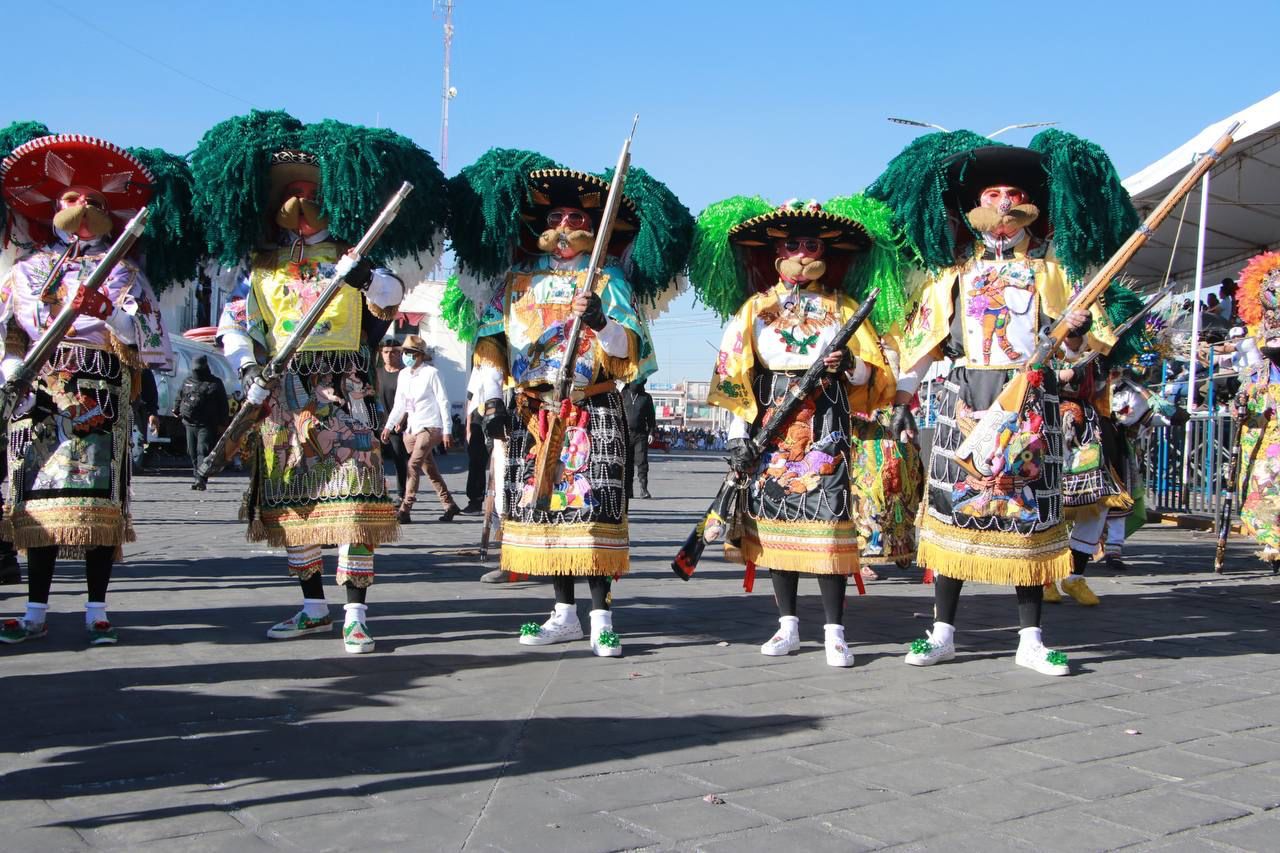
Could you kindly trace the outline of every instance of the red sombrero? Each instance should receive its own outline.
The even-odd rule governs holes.
[[[103,140],[79,134],[61,134],[36,138],[18,147],[0,163],[0,188],[9,207],[15,212],[37,222],[47,223],[52,220],[55,203],[66,188],[74,186],[89,187],[103,194],[113,217],[126,220],[151,199],[154,176],[141,162],[123,149]]]

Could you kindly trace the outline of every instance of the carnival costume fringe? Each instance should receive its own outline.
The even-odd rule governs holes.
[[[937,520],[922,512],[924,516],[919,532],[918,564],[923,568],[951,578],[982,583],[1019,586],[1043,585],[1067,577],[1072,571],[1072,559],[1069,551],[1065,525],[1059,525],[1046,531],[1029,535],[959,528]]]

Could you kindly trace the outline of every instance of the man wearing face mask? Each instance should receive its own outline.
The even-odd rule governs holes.
[[[1066,315],[1071,339],[1106,353],[1116,341],[1100,304],[1090,312],[1067,309],[1074,284],[1083,280],[1089,267],[1102,263],[1136,228],[1137,217],[1106,154],[1090,143],[1055,129],[1039,133],[1028,149],[998,144],[968,131],[927,134],[909,145],[867,191],[893,206],[917,255],[932,273],[909,299],[910,313],[895,342],[902,363],[891,429],[899,437],[915,439],[916,428],[908,403],[931,366],[943,357],[952,360],[938,414],[919,526],[917,563],[935,577],[935,624],[926,638],[913,641],[905,663],[922,667],[955,658],[955,617],[965,581],[1006,584],[1016,589],[1020,626],[1016,663],[1047,675],[1068,675],[1066,655],[1044,647],[1040,625],[1044,586],[1071,574],[1072,562],[1062,504],[1062,433],[1059,423],[1058,376],[1049,364],[1027,364],[1043,325]],[[975,430],[1016,370],[1028,369],[1029,389],[1019,409],[1009,413],[994,434]]]
[[[1254,256],[1240,273],[1236,294],[1239,300],[1237,312],[1257,341],[1263,359],[1248,368],[1241,378],[1242,386],[1235,399],[1233,414],[1240,424],[1241,460],[1237,488],[1243,532],[1254,537],[1260,548],[1259,556],[1275,570],[1280,564],[1280,451],[1280,395],[1280,252],[1269,252]]]
[[[689,232],[658,229],[687,229],[692,219],[671,193],[639,169],[631,169],[603,271],[592,293],[581,292],[610,184],[606,177],[562,168],[532,152],[495,148],[452,180],[451,235],[465,277],[498,278],[500,289],[467,286],[478,308],[497,307],[483,313],[476,343],[477,399],[484,401],[486,432],[507,442],[502,523],[501,568],[515,575],[551,576],[557,604],[547,621],[523,625],[518,642],[529,646],[581,640],[584,634],[575,603],[575,580],[585,577],[592,595],[590,646],[599,657],[621,656],[621,641],[612,628],[611,581],[629,571],[629,542],[624,474],[628,433],[618,383],[637,380],[653,369],[648,334],[634,303],[661,297],[682,265]],[[554,412],[567,424],[558,454],[563,466],[546,504],[540,506],[534,485],[535,461]],[[557,400],[553,386],[566,354],[568,328],[576,316],[583,322],[570,400]],[[504,384],[514,386],[514,412],[505,409]]]
[[[425,341],[417,335],[408,335],[401,346],[403,369],[398,376],[394,404],[381,435],[384,444],[388,442],[393,432],[402,433],[409,457],[405,490],[398,512],[398,519],[402,524],[411,521],[411,509],[415,502],[421,475],[425,472],[445,510],[439,521],[451,522],[461,512],[440,474],[434,459],[434,449],[443,441],[445,448],[453,448],[454,441],[448,429],[449,400],[435,368],[426,363]]]
[[[207,211],[206,239],[225,264],[243,259],[240,282],[219,323],[219,340],[228,359],[240,370],[249,402],[264,403],[246,508],[250,539],[285,548],[289,572],[300,581],[303,609],[266,631],[271,639],[293,639],[334,629],[324,592],[322,546],[338,545],[336,580],[347,598],[342,635],[345,652],[357,654],[374,650],[367,620],[367,592],[374,579],[374,548],[399,536],[395,506],[387,493],[380,446],[374,379],[374,351],[394,317],[405,288],[396,274],[350,254],[350,247],[402,180],[411,180],[416,189],[375,248],[385,257],[428,251],[443,208],[443,178],[431,157],[410,141],[386,129],[370,129],[328,121],[305,126],[283,112],[256,112],[221,123],[207,133],[192,158],[197,184],[196,206]],[[261,367],[287,342],[303,316],[317,301],[344,257],[357,262],[274,388],[268,389],[258,378]]]
[[[855,659],[845,639],[844,612],[848,578],[859,570],[859,546],[854,522],[848,457],[852,411],[873,411],[891,402],[894,379],[884,360],[872,325],[865,322],[844,349],[825,355],[826,382],[783,427],[758,458],[750,441],[859,306],[851,291],[874,280],[890,306],[901,291],[894,241],[881,231],[874,238],[863,222],[889,222],[884,205],[862,197],[827,202],[791,200],[775,208],[760,198],[735,197],[710,206],[699,218],[699,236],[691,261],[691,277],[703,301],[729,319],[718,352],[708,402],[733,414],[728,432],[731,467],[748,482],[740,550],[751,578],[756,567],[768,568],[779,613],[779,628],[760,650],[767,656],[786,656],[800,650],[798,594],[800,575],[815,576],[822,601],[826,663],[836,667],[852,667]]]
[[[39,136],[14,149],[0,164],[9,227],[16,224],[43,245],[22,259],[0,281],[0,323],[8,326],[6,353],[0,370],[7,379],[67,304],[78,314],[73,324],[8,426],[10,488],[5,521],[16,547],[28,553],[29,597],[25,617],[0,625],[0,642],[17,643],[45,636],[50,589],[57,557],[83,558],[88,589],[85,622],[90,646],[115,644],[119,635],[106,614],[106,591],[122,546],[134,538],[128,503],[132,391],[143,368],[171,366],[172,353],[149,282],[137,254],[119,261],[97,292],[81,286],[109,249],[113,238],[140,207],[153,201],[152,222],[175,214],[166,205],[178,184],[189,194],[190,175],[179,165],[166,173],[164,189],[142,157],[157,158],[162,152],[134,153],[90,137],[70,134]],[[194,274],[195,254],[187,251],[177,277]],[[175,258],[181,247],[155,245],[153,256]]]

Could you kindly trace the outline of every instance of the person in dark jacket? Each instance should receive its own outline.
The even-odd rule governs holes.
[[[656,412],[653,399],[645,387],[646,379],[640,379],[627,385],[624,390],[623,401],[628,426],[629,438],[626,469],[626,493],[629,498],[633,496],[633,479],[639,479],[639,497],[646,500],[652,497],[648,488],[648,447],[651,435],[656,431]]]
[[[380,349],[382,362],[377,368],[379,414],[383,427],[387,426],[386,419],[394,407],[394,403],[398,382],[398,375],[402,367],[401,357],[402,353],[399,343],[393,337],[383,341]],[[404,442],[402,433],[390,432],[387,440],[382,445],[384,459],[390,460],[395,468],[398,493],[398,500],[403,501],[407,482],[409,454]]]
[[[174,414],[180,417],[186,429],[186,444],[194,470],[211,450],[228,418],[228,400],[223,382],[210,371],[207,356],[201,355],[193,359],[191,372],[180,388]],[[192,485],[192,490],[205,490],[205,484],[197,482]]]

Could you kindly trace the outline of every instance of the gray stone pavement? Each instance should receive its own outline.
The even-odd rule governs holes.
[[[616,624],[627,654],[622,660],[594,659],[586,643],[530,649],[514,641],[520,623],[544,618],[552,602],[547,584],[481,585],[475,556],[479,519],[437,524],[430,494],[401,542],[380,551],[370,611],[376,654],[344,655],[337,636],[268,642],[264,629],[295,611],[299,592],[284,574],[283,554],[246,544],[235,514],[244,479],[226,478],[195,494],[178,475],[142,477],[136,487],[139,536],[113,586],[110,604],[123,639],[118,647],[86,649],[82,631],[83,584],[78,566],[61,566],[46,640],[0,650],[7,723],[0,732],[0,849],[6,850],[692,850],[1275,850],[1280,819],[1280,662],[1272,629],[1280,612],[1280,583],[1237,542],[1225,577],[1212,576],[1209,535],[1149,526],[1131,541],[1129,574],[1094,573],[1101,607],[1046,606],[1046,640],[1071,653],[1074,675],[1054,680],[1013,666],[1017,610],[1009,590],[973,586],[964,593],[957,661],[921,671],[901,664],[904,645],[929,625],[931,588],[900,572],[850,600],[846,621],[859,665],[840,671],[824,665],[816,583],[801,581],[802,652],[777,660],[757,653],[776,623],[767,575],[744,595],[739,570],[711,556],[688,584],[671,575],[667,562],[715,485],[722,463],[712,456],[656,456],[652,500],[633,504],[633,573],[615,589]],[[24,595],[4,586],[0,609],[19,614]],[[461,455],[447,460],[448,481],[461,487]]]

